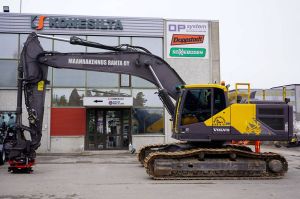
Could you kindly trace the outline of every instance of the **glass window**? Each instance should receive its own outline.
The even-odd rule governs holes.
[[[153,109],[135,108],[133,109],[132,110],[132,133],[135,134],[155,133],[164,133],[164,119],[163,108]]]
[[[101,36],[103,37],[99,36],[88,36],[88,41],[94,42],[110,46],[115,46],[119,45],[118,37],[109,37]],[[87,48],[87,52],[107,52],[108,50],[101,49],[97,48],[93,48],[89,47]]]
[[[120,44],[131,44],[131,38],[129,37],[120,37]]]
[[[61,106],[83,106],[83,97],[85,96],[85,92],[84,88],[70,88],[66,89],[60,88],[53,88],[52,102],[52,106],[56,106],[54,107]]]
[[[157,92],[159,92],[155,89],[134,89],[132,90],[133,100],[133,105],[139,107],[163,107],[163,105],[161,101],[158,96]]]
[[[120,83],[121,85],[119,86],[124,87],[129,87],[130,85],[130,76],[126,74],[121,74],[120,76],[121,80]]]
[[[131,76],[131,79],[132,87],[139,88],[156,88],[156,86],[152,83],[146,80],[136,76]]]
[[[188,90],[185,97],[182,114],[182,124],[185,125],[199,122],[203,122],[211,117],[211,89],[196,89],[192,90]]]
[[[18,56],[18,34],[0,34],[0,42],[1,46],[0,51],[0,58],[17,58]]]
[[[126,97],[129,96],[127,97],[132,96],[132,94],[131,89],[121,89],[119,90],[120,96],[124,96]]]
[[[13,112],[0,111],[0,128],[3,127],[8,127],[15,126],[16,118],[16,114],[13,110]]]
[[[119,87],[119,74],[110,73],[102,72],[87,71],[87,86],[90,87]]]
[[[16,87],[17,85],[17,66],[18,62],[13,60],[0,60],[0,72],[1,70],[0,77],[0,87]]]
[[[91,88],[87,89],[87,91],[86,96],[89,97],[109,97],[120,96],[119,91],[118,93],[118,89],[102,89]]]
[[[47,80],[49,81],[49,86],[52,85],[52,81],[53,69],[52,67],[49,67],[48,70]]]
[[[54,43],[54,50],[60,52],[86,52],[86,47],[84,46],[77,45],[73,45],[67,42],[59,41],[55,40]],[[68,39],[70,39],[71,36],[63,35],[54,35],[57,37]],[[84,36],[78,36],[79,38],[86,39],[86,37]]]
[[[45,51],[52,51],[52,41],[54,40],[50,39],[41,38],[40,37],[38,38],[41,44],[41,45]],[[28,35],[29,34],[21,34],[20,37],[20,54],[21,52],[23,47],[25,42],[26,42]]]
[[[213,110],[213,114],[215,114],[221,111],[226,108],[226,104],[224,92],[222,89],[219,89],[215,88],[214,91]]]
[[[132,40],[132,45],[135,46],[140,46],[145,48],[151,52],[151,53],[160,57],[163,57],[163,42],[162,38],[153,38],[137,37],[133,37]]]
[[[0,141],[0,145],[3,144],[5,137],[7,131],[8,133],[13,130],[16,124],[16,113],[14,112],[6,112],[0,111]],[[8,134],[7,136],[9,136]]]
[[[85,71],[68,69],[58,69],[54,68],[53,71],[53,86],[57,86],[74,87],[84,87],[85,85]]]

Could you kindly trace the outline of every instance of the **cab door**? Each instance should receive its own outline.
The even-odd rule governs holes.
[[[230,134],[231,130],[230,128],[231,124],[230,117],[230,107],[227,108],[226,105],[226,99],[225,94],[223,90],[218,88],[214,88],[213,90],[212,109],[212,115],[213,113],[212,120],[212,126],[213,126],[212,130],[212,134],[215,135],[226,135]]]

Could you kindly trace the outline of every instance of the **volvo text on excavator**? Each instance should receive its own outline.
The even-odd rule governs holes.
[[[232,178],[236,179],[277,178],[282,177],[288,169],[288,164],[284,157],[275,153],[255,153],[249,147],[230,144],[227,142],[244,140],[257,141],[286,141],[291,138],[293,127],[293,116],[292,107],[285,102],[265,101],[248,101],[244,103],[228,104],[228,87],[218,84],[186,84],[170,65],[161,58],[152,54],[145,48],[131,45],[109,46],[84,40],[74,36],[69,40],[31,33],[24,44],[18,68],[18,91],[15,133],[14,140],[10,140],[9,145],[5,145],[5,149],[8,153],[9,170],[13,172],[24,170],[30,172],[36,156],[36,151],[41,142],[43,118],[45,95],[45,89],[48,82],[47,77],[48,67],[118,73],[133,75],[140,77],[153,83],[158,87],[158,95],[172,118],[173,124],[172,137],[180,141],[176,143],[152,145],[143,147],[138,154],[139,161],[144,165],[148,174],[155,179],[223,179]],[[61,40],[76,45],[80,45],[108,50],[108,52],[90,53],[65,53],[44,51],[37,37]],[[21,120],[22,112],[22,103],[23,93],[28,116],[29,126],[23,125]],[[25,139],[24,132],[29,132],[30,140]]]

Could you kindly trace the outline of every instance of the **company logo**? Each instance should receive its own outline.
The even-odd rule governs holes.
[[[47,17],[45,16],[39,16],[41,17],[35,16],[31,16],[31,25],[32,29],[41,30],[44,28],[44,22]]]
[[[225,126],[226,124],[225,119],[223,117],[219,116],[217,116],[213,121],[213,126]]]
[[[123,26],[121,21],[118,19],[98,19],[76,18],[54,17],[40,16],[31,16],[31,25],[32,29],[41,30],[45,27],[45,21],[48,21],[48,27],[51,28],[65,28],[84,29],[91,29],[112,30],[123,30]]]
[[[226,128],[213,128],[213,131],[216,132],[229,133],[230,131],[230,129]]]
[[[207,32],[208,29],[207,24],[203,24],[196,23],[194,24],[169,24],[168,26],[168,30],[171,32],[183,32],[181,31],[190,32]]]
[[[168,54],[172,57],[205,57],[206,53],[206,49],[204,48],[171,48],[170,50],[170,54]]]
[[[203,43],[204,39],[204,35],[197,35],[181,34],[173,34],[171,42],[171,45],[177,45],[194,44],[198,44]]]

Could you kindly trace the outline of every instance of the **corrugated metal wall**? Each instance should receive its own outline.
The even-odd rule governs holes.
[[[39,16],[43,15],[35,14],[27,14],[5,13],[0,13],[0,32],[17,33],[28,33],[36,31],[42,34],[64,34],[87,35],[99,35],[122,36],[140,36],[159,37],[163,37],[164,27],[163,19],[157,18],[142,18],[120,17],[106,17],[92,16],[58,15],[44,15],[47,17],[58,17],[73,18],[96,19],[116,19],[120,20],[123,26],[123,30],[112,30],[90,29],[66,28],[49,28],[49,21],[45,19],[45,26],[43,30],[38,31],[31,28],[31,16]]]

